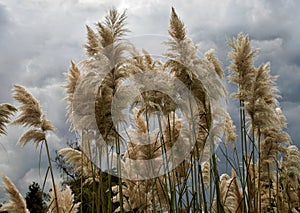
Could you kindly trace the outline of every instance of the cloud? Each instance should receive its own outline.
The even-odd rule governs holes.
[[[279,87],[281,91],[282,99],[282,101],[287,102],[295,103],[299,104],[300,102],[300,94],[299,96],[300,87],[299,83],[300,79],[300,66],[296,65],[297,64],[291,65],[290,65],[284,64],[286,65],[282,65],[278,71],[278,72],[280,76],[278,80]]]
[[[287,130],[292,138],[292,143],[300,147],[300,131],[299,133],[300,125],[299,119],[300,111],[300,107],[299,102],[294,103],[290,102],[281,102],[282,108],[285,113],[287,120],[288,124],[287,126]]]
[[[24,196],[28,185],[24,185],[20,184],[20,180],[25,177],[29,170],[33,169],[42,171],[37,175],[31,176],[32,180],[43,179],[48,166],[48,162],[46,153],[44,145],[41,152],[40,146],[36,149],[33,143],[28,143],[26,146],[22,147],[17,143],[19,137],[27,130],[24,128],[14,127],[10,126],[8,129],[8,135],[1,137],[0,144],[1,142],[0,151],[0,176],[6,175],[12,179],[12,180],[17,186]],[[55,156],[54,151],[63,148],[65,142],[63,137],[59,137],[56,133],[48,133],[47,138],[51,155],[51,156]],[[2,189],[0,189],[0,201],[4,194]],[[56,173],[60,173],[57,170]],[[56,180],[60,180],[59,178]],[[41,183],[41,181],[38,182]]]
[[[7,10],[5,6],[5,4],[4,6],[1,2],[0,5],[0,31],[2,32],[6,32],[6,30],[7,26],[11,23],[10,22],[9,18],[7,14]],[[0,37],[1,35],[1,37],[4,36],[5,33],[1,33]]]

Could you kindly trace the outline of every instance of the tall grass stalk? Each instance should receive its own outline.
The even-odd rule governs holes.
[[[46,149],[48,161],[49,167],[52,183],[53,188],[55,197],[54,200],[55,198],[56,209],[57,213],[59,213],[60,212],[59,207],[57,196],[57,192],[56,185],[55,181],[54,176],[51,160],[51,156],[49,150],[48,143],[46,139],[44,139],[44,141]],[[47,177],[46,175],[45,180]]]

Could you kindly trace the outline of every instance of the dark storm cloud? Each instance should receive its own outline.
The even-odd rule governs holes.
[[[249,34],[253,48],[258,48],[259,50],[255,63],[256,66],[270,61],[271,65],[271,75],[278,75],[277,85],[280,90],[281,99],[283,111],[286,115],[289,124],[287,130],[290,134],[295,144],[300,145],[299,125],[300,87],[300,59],[299,55],[300,37],[300,30],[298,27],[300,20],[298,9],[300,6],[300,1],[287,1],[279,0],[273,1],[269,0],[255,1],[248,1],[231,0],[227,1],[212,1],[206,4],[203,0],[197,6],[199,13],[191,13],[187,10],[182,10],[179,6],[177,10],[185,22],[188,30],[193,39],[200,44],[200,52],[204,52],[212,47],[217,50],[217,54],[223,63],[225,70],[230,63],[227,57],[227,53],[231,50],[226,45],[226,39],[230,39],[237,36],[240,31]],[[229,109],[232,115],[237,124],[236,109]],[[232,85],[229,85],[229,91],[234,91]],[[230,107],[238,107],[234,105]],[[196,3],[194,2],[194,8]]]
[[[11,58],[6,57],[7,52],[7,41],[8,41],[11,34],[10,29],[10,25],[11,27],[12,23],[9,17],[9,14],[5,5],[0,2],[0,63],[1,67],[0,72],[1,85],[0,96],[2,100],[2,102],[7,102],[10,98],[9,99],[9,94],[7,94],[7,88],[9,87],[9,83],[8,78],[10,78],[11,77],[7,76],[7,72],[5,72],[9,67],[14,66],[13,60],[9,59]]]
[[[300,54],[298,53],[296,53],[296,54],[292,56],[289,62],[292,64],[294,64],[300,66]]]

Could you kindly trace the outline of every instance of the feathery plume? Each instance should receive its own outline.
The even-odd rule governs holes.
[[[210,174],[211,176],[210,168],[211,170],[209,161],[205,161],[202,165],[202,173],[203,181],[205,186],[209,187],[210,181]]]
[[[256,70],[253,86],[253,96],[254,94],[257,98],[259,97],[263,98],[268,105],[276,106],[279,102],[275,99],[281,97],[277,94],[279,91],[275,85],[275,82],[277,78],[276,76],[271,76],[270,73],[270,63],[260,65]]]
[[[166,193],[167,186],[162,179],[155,179],[151,180],[137,181],[123,180],[122,192],[123,194],[123,209],[127,212],[151,212],[156,211],[160,209],[164,211],[166,210],[168,196]],[[119,193],[119,186],[113,186],[112,191],[117,194],[113,198],[113,202],[116,203],[120,202]],[[154,206],[158,209],[153,209],[153,203],[160,204],[160,206]],[[116,208],[115,212],[120,212],[120,208]]]
[[[185,27],[183,22],[181,21],[176,13],[174,8],[172,6],[172,12],[170,22],[170,28],[168,32],[172,37],[172,38],[176,39],[181,40],[185,39],[186,33]]]
[[[37,149],[39,144],[44,142],[46,146],[48,160],[49,166],[52,182],[54,189],[54,193],[55,197],[56,197],[55,182],[51,162],[49,149],[47,141],[45,137],[46,131],[53,131],[54,129],[52,124],[46,117],[41,110],[39,102],[35,99],[33,95],[28,92],[25,88],[19,85],[14,85],[14,92],[13,97],[22,104],[19,107],[20,114],[12,124],[17,124],[22,125],[26,127],[32,127],[28,131],[23,134],[19,139],[19,143],[24,146],[30,141],[33,141]],[[55,200],[54,205],[58,206],[56,198]]]
[[[57,193],[57,199],[59,211],[60,212],[77,213],[80,205],[80,201],[79,203],[74,203],[74,194],[72,194],[72,191],[70,187],[68,186],[66,186],[66,188],[64,190],[60,189],[59,185],[56,184],[55,186]],[[58,212],[57,209],[55,202],[54,203],[55,197],[54,190],[52,190],[49,194],[50,198],[49,205],[50,203],[48,213],[56,213]]]
[[[165,148],[166,152],[171,148],[173,143],[178,139],[182,123],[180,119],[175,116],[175,122],[173,126],[173,121],[170,121],[170,130],[166,121],[162,121],[162,127],[163,129],[161,133],[164,141],[158,140],[157,135],[159,135],[159,129],[155,129],[149,133],[149,124],[144,121],[140,113],[140,111],[135,108],[134,110],[135,114],[136,124],[137,129],[129,129],[128,133],[129,133],[128,149],[126,151],[124,156],[136,160],[147,160],[159,157]],[[172,131],[172,137],[170,134]],[[177,153],[172,153],[175,155]]]
[[[197,106],[192,106],[197,109],[197,115],[193,113],[193,122],[200,127],[197,133],[197,146],[199,150],[193,153],[203,153],[203,150],[209,145],[206,142],[208,134],[212,128],[215,118],[217,109],[218,111],[222,107],[216,104],[212,109],[213,103],[218,103],[218,100],[225,98],[225,90],[222,82],[217,73],[218,72],[212,71],[215,69],[214,64],[207,60],[201,58],[197,56],[197,46],[193,44],[192,40],[186,37],[183,23],[179,19],[174,9],[172,9],[172,12],[169,31],[171,38],[168,42],[164,42],[170,47],[165,55],[169,60],[164,65],[165,69],[170,69],[170,73],[186,85],[186,87],[190,89],[192,95],[196,102]]]
[[[14,85],[14,93],[13,97],[22,104],[19,107],[20,115],[13,122],[13,124],[17,124],[22,125],[28,127],[33,127],[33,128],[24,133],[19,139],[20,144],[25,145],[32,140],[37,147],[39,143],[45,140],[45,131],[53,131],[54,127],[50,121],[46,117],[41,110],[39,102],[23,87],[19,85]]]
[[[103,23],[99,22],[97,23],[98,31],[98,32],[100,36],[100,40],[103,47],[107,47],[115,42],[122,40],[122,38],[129,30],[125,28],[127,16],[125,11],[121,14],[119,14],[117,10],[113,8],[109,10],[109,14],[105,17],[105,21]],[[111,51],[111,49],[107,52]]]
[[[229,67],[231,74],[230,81],[239,85],[239,92],[233,95],[240,100],[241,119],[242,121],[242,146],[246,147],[248,141],[247,134],[253,136],[249,140],[252,145],[252,152],[255,152],[255,143],[258,143],[258,164],[256,169],[253,164],[255,157],[254,153],[250,162],[249,160],[250,165],[246,165],[247,171],[250,172],[250,177],[247,178],[248,184],[247,188],[248,192],[244,191],[250,199],[253,199],[253,205],[249,206],[249,210],[258,208],[262,212],[273,211],[276,204],[278,204],[280,196],[278,191],[278,157],[280,152],[285,152],[286,146],[290,141],[290,136],[282,130],[285,126],[285,118],[282,114],[281,110],[278,110],[278,89],[274,86],[276,77],[270,76],[270,63],[260,65],[258,68],[254,67],[254,59],[257,51],[252,49],[247,35],[240,33],[237,38],[227,42],[232,49],[228,56],[233,60]],[[256,200],[256,190],[259,190],[257,202]],[[258,183],[258,187],[252,187],[253,183]],[[247,155],[247,151],[243,151],[243,155]],[[256,207],[257,203],[260,207]]]
[[[287,127],[286,117],[284,116],[280,107],[278,105],[275,109],[275,111],[277,119],[279,122],[278,128],[282,129]]]
[[[232,146],[235,147],[235,142],[237,137],[236,130],[236,126],[234,125],[232,120],[229,114],[229,113],[226,112],[225,121],[225,136],[226,140],[225,142],[226,146],[230,141],[232,142]]]
[[[286,153],[283,158],[280,165],[281,170],[280,181],[279,181],[281,188],[281,197],[283,205],[283,209],[287,209],[291,210],[296,208],[300,209],[300,188],[299,184],[300,180],[300,152],[299,150],[296,146],[292,145],[288,147],[287,146]]]
[[[69,119],[72,123],[73,119],[72,113],[73,111],[73,103],[74,95],[76,88],[76,86],[80,77],[81,74],[79,69],[76,64],[72,61],[71,60],[71,65],[67,74],[66,75],[67,79],[68,77],[68,82],[63,86],[66,88],[67,96],[65,99],[68,103],[68,108],[67,106],[68,111]]]
[[[6,124],[8,124],[9,120],[9,118],[13,113],[17,111],[17,109],[13,106],[9,104],[0,104],[0,135],[5,135],[6,133]]]
[[[267,64],[259,66],[259,68],[255,69],[255,74],[250,91],[249,92],[249,97],[245,104],[245,108],[247,111],[251,120],[251,124],[250,128],[259,129],[262,131],[267,128],[271,126],[280,130],[278,127],[282,126],[276,115],[276,108],[278,105],[277,97],[281,97],[277,94],[279,90],[274,86],[276,77],[270,76],[270,65],[268,62]]]
[[[159,91],[150,90],[150,91],[141,92],[141,96],[136,99],[132,106],[133,107],[137,105],[141,106],[139,112],[144,114],[147,108],[147,113],[155,112],[159,110],[165,115],[173,111],[178,107],[172,99],[167,95]],[[133,57],[130,63],[132,68],[128,67],[129,69],[133,70],[138,73],[142,74],[143,78],[146,74],[151,77],[158,76],[157,80],[161,80],[165,84],[169,85],[173,85],[170,79],[164,79],[158,77],[165,75],[165,70],[160,60],[154,60],[146,50],[142,50],[144,55],[140,55],[137,51],[132,53]],[[134,82],[141,82],[141,79],[138,79],[140,75],[134,75]],[[169,86],[171,92],[173,90],[172,86]],[[171,82],[165,82],[169,80]],[[143,82],[146,83],[148,82]]]
[[[223,78],[223,74],[224,75],[221,63],[215,55],[215,50],[213,49],[209,49],[211,50],[208,50],[205,54],[206,59],[213,64],[216,72],[219,76],[221,78]]]
[[[101,78],[101,85],[97,85],[96,98],[93,108],[96,122],[96,126],[97,128],[103,136],[104,140],[108,143],[113,143],[116,133],[115,127],[114,127],[111,114],[112,99],[123,79],[128,76],[131,71],[132,70],[124,69],[124,64],[126,60],[124,56],[124,52],[129,49],[123,38],[128,31],[125,27],[125,22],[127,17],[125,11],[120,15],[116,9],[111,9],[106,17],[104,22],[97,22],[97,34],[89,28],[87,28],[88,32],[88,44],[87,44],[89,55],[92,59],[84,61],[87,72],[93,72],[97,73],[96,77],[99,83]],[[82,80],[84,80],[87,75],[83,75]]]
[[[68,163],[73,165],[73,168],[75,172],[79,172],[82,170],[84,175],[87,177],[91,175],[93,171],[93,170],[91,167],[91,163],[92,163],[86,155],[80,151],[72,148],[62,148],[64,149],[60,149],[58,153],[63,156],[63,159]]]
[[[86,49],[88,56],[91,57],[95,56],[100,50],[101,46],[99,35],[98,35],[88,26],[86,26],[87,32],[87,38],[88,40],[86,45],[83,46],[86,48]],[[73,64],[72,65],[73,67]]]
[[[220,178],[220,191],[222,203],[225,213],[229,213],[233,212],[242,213],[243,211],[242,212],[243,209],[241,205],[240,205],[243,198],[240,191],[236,177],[236,175],[234,171],[232,171],[232,178],[227,174],[222,174]],[[215,199],[213,203],[213,207],[216,211],[217,208],[216,206],[217,204]]]
[[[170,73],[172,74],[186,85],[191,90],[192,94],[196,101],[197,105],[198,115],[204,115],[201,120],[196,120],[202,128],[199,128],[197,139],[200,139],[198,147],[204,147],[205,141],[201,140],[201,138],[205,139],[207,135],[208,129],[207,122],[206,118],[211,119],[205,116],[207,110],[208,112],[207,96],[206,92],[202,83],[199,79],[196,73],[196,70],[193,64],[196,63],[201,64],[202,62],[197,56],[197,48],[193,44],[191,40],[185,36],[185,31],[183,22],[179,19],[176,13],[174,8],[172,8],[171,21],[170,19],[169,35],[173,38],[166,43],[169,47],[168,51],[165,55],[170,59],[164,64],[165,68],[170,68]]]
[[[297,183],[298,179],[300,179],[300,152],[298,148],[294,145],[292,145],[288,147],[286,151],[286,155],[284,156],[283,161],[281,164],[282,170],[284,171],[283,176],[288,177],[296,183]]]
[[[20,137],[19,142],[22,146],[25,146],[28,142],[33,141],[33,142],[35,145],[37,147],[41,141],[45,140],[45,132],[44,132],[40,130],[38,130],[32,129],[27,131]]]
[[[54,131],[55,129],[55,128],[52,124],[50,120],[47,119],[45,114],[42,115],[42,120],[41,127],[40,127],[42,131]]]
[[[21,105],[19,108],[20,114],[13,123],[13,124],[17,124],[25,126],[32,127],[31,126],[39,128],[41,125],[42,121],[41,119],[42,113],[39,102],[23,87],[19,85],[14,85],[14,92],[13,96],[17,101],[21,103]]]
[[[16,187],[12,182],[6,175],[5,177],[4,175],[3,180],[5,184],[5,189],[8,195],[9,201],[11,202],[4,204],[1,208],[0,206],[0,211],[6,211],[10,213],[29,213],[29,211],[27,209],[25,200],[23,198]]]
[[[229,67],[231,71],[230,81],[239,85],[239,91],[237,94],[233,94],[233,96],[242,100],[246,100],[249,92],[251,88],[251,84],[253,81],[255,71],[253,63],[257,50],[252,50],[250,44],[248,35],[244,35],[240,33],[237,38],[232,40],[228,41],[228,45],[233,49],[228,55],[231,60],[232,58],[232,62]]]

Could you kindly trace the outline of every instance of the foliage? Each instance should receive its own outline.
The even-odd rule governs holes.
[[[74,203],[81,202],[82,212],[92,213],[93,209],[100,208],[104,212],[108,210],[107,202],[101,202],[97,208],[95,201],[100,198],[99,194],[93,195],[95,188],[99,188],[99,181],[94,185],[92,180],[88,177],[84,177],[80,176],[80,171],[76,170],[72,164],[66,162],[63,155],[56,152],[55,162],[57,167],[61,172],[63,180],[63,185],[68,185],[72,190],[74,194]],[[102,178],[101,183],[103,186],[103,190],[106,195],[102,199],[106,200],[110,199],[107,192],[108,188],[107,180],[108,180],[108,173],[102,173],[101,176]],[[77,141],[71,141],[67,143],[68,147],[74,150],[80,151],[80,147]],[[113,176],[112,179],[112,185],[116,185],[118,179]],[[120,205],[114,204],[113,209],[115,210]],[[87,184],[82,185],[82,182]]]
[[[28,210],[32,213],[46,213],[48,208],[47,207],[45,200],[47,197],[48,196],[44,193],[42,191],[38,183],[34,182],[33,183],[29,185],[29,190],[26,194],[26,196],[25,198]]]

